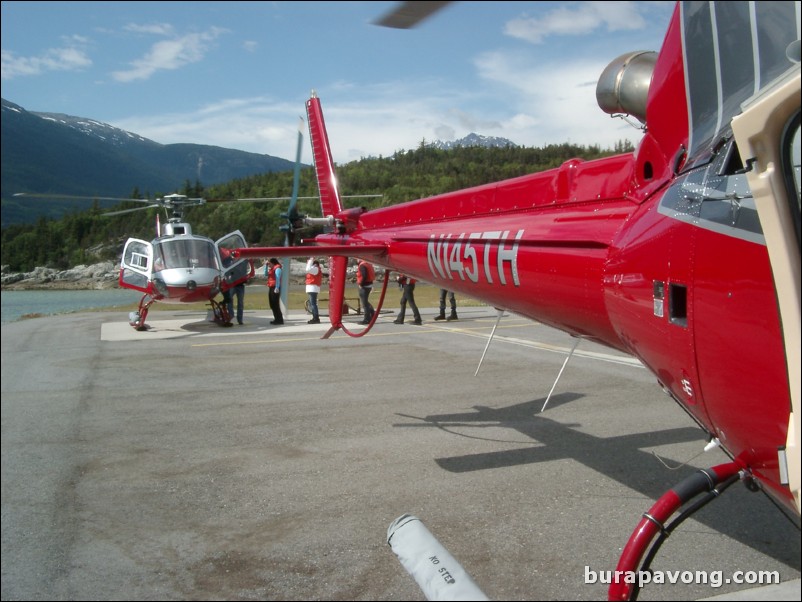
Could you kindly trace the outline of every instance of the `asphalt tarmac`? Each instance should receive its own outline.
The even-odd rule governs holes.
[[[660,390],[654,377],[630,357],[582,340],[543,408],[574,339],[518,316],[505,314],[476,374],[497,316],[493,308],[465,307],[458,322],[433,322],[434,310],[423,310],[424,325],[395,325],[387,313],[367,336],[352,339],[341,333],[322,341],[327,325],[308,325],[306,314],[291,313],[284,326],[271,326],[268,310],[246,312],[245,325],[221,328],[196,311],[151,312],[148,332],[133,331],[122,313],[82,313],[2,324],[2,600],[422,600],[425,596],[386,542],[388,526],[405,512],[417,516],[491,600],[606,600],[606,573],[615,569],[622,548],[642,515],[660,495],[697,469],[729,461],[720,449],[704,452],[705,436],[692,420]],[[764,495],[737,484],[681,525],[666,541],[651,568],[667,576],[665,584],[645,585],[639,600],[690,600],[725,594],[751,599],[756,577],[773,571],[799,600],[800,530]],[[693,582],[670,584],[670,575],[691,576]]]

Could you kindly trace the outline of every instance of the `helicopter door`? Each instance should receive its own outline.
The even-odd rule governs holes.
[[[744,164],[750,166],[746,174],[752,191],[765,238],[771,264],[783,331],[790,396],[790,415],[785,449],[779,450],[780,475],[792,492],[799,512],[800,508],[800,439],[802,435],[800,397],[800,345],[800,329],[802,322],[800,310],[800,249],[802,245],[800,234],[801,209],[800,202],[800,47],[798,41],[790,47],[788,55],[796,64],[764,93],[745,103],[743,114],[733,119],[732,126]]]
[[[152,271],[153,261],[153,248],[152,244],[142,240],[136,239],[129,239],[124,248],[121,264],[120,284],[127,287],[143,292],[147,292],[149,282]]]
[[[227,235],[216,241],[223,278],[226,283],[230,286],[243,282],[253,276],[253,269],[251,261],[244,258],[234,259],[232,255],[233,250],[239,248],[246,248],[247,244],[243,236],[240,231],[235,231]]]

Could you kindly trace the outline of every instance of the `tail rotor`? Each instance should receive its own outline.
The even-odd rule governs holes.
[[[285,232],[284,247],[295,246],[295,232],[303,227],[303,217],[298,213],[297,206],[298,196],[300,184],[300,173],[303,137],[303,118],[299,118],[297,145],[294,173],[293,185],[289,208],[287,212],[280,214],[280,217],[287,221],[279,227]]]
[[[295,235],[297,230],[303,228],[303,217],[298,213],[297,205],[300,182],[300,175],[301,159],[303,139],[303,118],[299,118],[297,145],[293,184],[290,204],[286,213],[281,213],[279,216],[287,222],[281,224],[280,229],[284,231],[284,247],[288,247],[295,246]],[[287,257],[286,261],[287,265],[281,270],[281,302],[285,309],[288,307],[288,298],[291,257]]]

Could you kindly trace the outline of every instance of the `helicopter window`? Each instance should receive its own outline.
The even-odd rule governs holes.
[[[163,249],[161,245],[154,245],[154,271],[159,271],[165,268],[166,264],[165,257],[164,259]]]
[[[227,268],[232,265],[234,259],[232,255],[232,250],[226,246],[220,245],[219,250],[223,268]]]
[[[163,241],[155,245],[154,253],[157,267],[163,263],[165,269],[178,268],[216,268],[214,245],[212,240],[188,238],[183,238]]]
[[[802,240],[800,231],[802,210],[802,194],[800,186],[800,114],[798,111],[788,124],[784,141],[783,166],[791,193],[788,197],[792,198],[790,210],[793,217],[798,244],[802,247]]]
[[[216,268],[216,262],[214,250],[214,244],[209,240],[193,240],[191,248],[192,250],[192,262],[196,267],[211,268]]]
[[[238,233],[240,232],[235,232],[218,241],[220,247],[229,249],[242,248],[247,246],[243,237]]]
[[[232,255],[234,249],[247,247],[245,240],[239,231],[235,231],[218,240],[216,244],[223,270],[225,270],[239,261]],[[230,278],[232,273],[230,273],[226,276]],[[244,269],[249,270],[247,264]]]
[[[140,241],[132,241],[126,246],[123,259],[124,266],[127,266],[144,271],[148,269],[149,253],[148,244]]]
[[[132,253],[131,257],[130,266],[146,270],[148,266],[148,256],[140,253]]]
[[[180,267],[185,267],[181,263],[182,254],[176,243],[175,245],[173,240],[154,244],[155,269],[168,269]]]

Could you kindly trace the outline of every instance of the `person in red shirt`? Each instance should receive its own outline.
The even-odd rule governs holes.
[[[360,260],[358,265],[357,274],[357,279],[360,301],[364,311],[364,320],[359,323],[365,325],[370,323],[373,317],[375,310],[369,301],[369,297],[372,290],[373,282],[375,278],[375,269],[372,264],[364,260]]]

